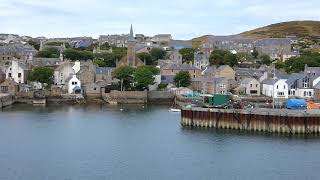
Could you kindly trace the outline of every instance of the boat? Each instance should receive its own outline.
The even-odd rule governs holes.
[[[181,109],[178,109],[172,108],[171,107],[170,112],[181,112]]]

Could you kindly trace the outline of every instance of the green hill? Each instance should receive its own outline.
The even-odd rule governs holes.
[[[241,33],[240,35],[244,37],[253,38],[282,38],[288,36],[296,36],[299,38],[313,39],[314,38],[320,38],[320,21],[291,21],[289,22],[285,22],[274,24],[260,28],[253,30]]]

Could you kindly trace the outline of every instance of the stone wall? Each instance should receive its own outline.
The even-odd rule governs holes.
[[[110,91],[112,92],[103,94],[103,99],[107,102],[111,104],[143,104],[147,103],[148,99],[148,95],[147,91]]]
[[[0,94],[0,108],[7,106],[12,105],[14,101],[12,95],[6,94]]]
[[[173,91],[149,91],[148,94],[148,102],[153,103],[159,104],[160,102],[160,104],[167,103],[172,103],[174,100],[174,95]]]

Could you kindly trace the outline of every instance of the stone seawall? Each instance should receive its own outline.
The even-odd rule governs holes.
[[[148,95],[147,91],[112,91],[109,93],[103,94],[103,99],[107,102],[111,104],[144,104],[148,102]]]
[[[7,106],[9,106],[13,104],[14,102],[12,95],[6,94],[0,94],[0,108]]]
[[[174,93],[171,91],[149,91],[148,94],[148,101],[149,103],[158,104],[171,104],[174,100]]]

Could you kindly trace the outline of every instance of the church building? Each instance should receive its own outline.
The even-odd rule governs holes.
[[[137,67],[145,65],[143,61],[137,57],[136,52],[136,43],[137,43],[135,39],[133,33],[133,29],[131,24],[130,33],[130,34],[128,38],[127,47],[127,56],[123,57],[117,64],[117,67],[122,66],[126,66]]]

